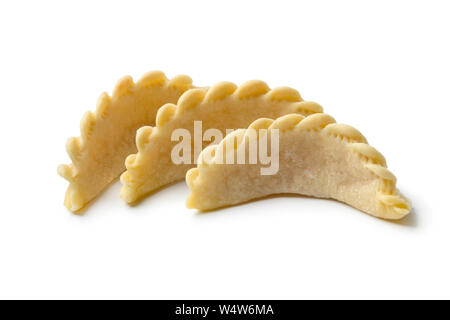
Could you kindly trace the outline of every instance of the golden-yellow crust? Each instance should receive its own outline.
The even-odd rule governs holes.
[[[134,202],[152,191],[166,184],[183,179],[187,170],[194,165],[175,165],[170,160],[170,148],[173,144],[169,138],[174,129],[184,128],[192,131],[193,120],[203,120],[203,131],[212,128],[220,129],[224,134],[225,129],[234,129],[246,127],[257,118],[265,116],[277,117],[288,113],[301,113],[305,115],[322,112],[322,107],[316,103],[304,101],[296,90],[288,87],[282,87],[271,90],[265,82],[257,80],[250,80],[239,87],[230,82],[221,82],[209,88],[198,88],[190,89],[181,96],[177,104],[167,104],[159,109],[156,118],[156,126],[141,128],[136,135],[137,154],[130,157],[126,164],[127,171],[122,174],[121,179],[123,186],[121,190],[121,197],[128,203]],[[208,144],[203,144],[203,149]]]
[[[170,102],[176,102],[183,92],[193,87],[191,78],[184,75],[177,76],[170,80],[160,71],[153,71],[146,74],[135,84],[130,76],[123,77],[117,84],[111,97],[106,93],[102,93],[98,99],[96,113],[87,111],[80,122],[81,136],[69,139],[65,147],[73,164],[58,166],[58,173],[70,182],[65,199],[65,206],[72,211],[76,211],[84,207],[87,203],[98,195],[108,184],[122,173],[125,168],[123,163],[126,156],[135,151],[134,136],[137,129],[144,125],[154,125],[156,112],[161,105]]]
[[[375,194],[377,204],[363,208],[350,201],[348,203],[372,215],[387,219],[400,219],[409,213],[411,209],[411,202],[396,189],[396,179],[393,173],[388,170],[384,156],[368,144],[366,138],[356,129],[346,125],[336,124],[334,119],[326,114],[314,114],[306,117],[296,114],[289,114],[275,120],[267,119],[259,119],[252,123],[248,128],[259,129],[279,129],[281,142],[283,132],[289,131],[298,133],[304,131],[312,132],[316,137],[323,136],[332,137],[336,142],[341,144],[349,154],[357,154],[357,159],[365,169],[371,172],[377,180]],[[203,210],[208,210],[223,206],[239,203],[239,201],[229,202],[222,197],[221,202],[209,199],[207,194],[199,194],[203,191],[210,192],[205,186],[206,180],[210,185],[219,184],[226,184],[227,175],[217,175],[211,173],[227,166],[217,163],[226,149],[229,140],[235,141],[236,137],[239,144],[244,143],[248,130],[240,130],[228,135],[217,145],[209,147],[203,150],[199,157],[198,167],[190,169],[186,175],[186,181],[191,191],[187,201],[187,207]],[[224,180],[218,181],[208,181],[215,179],[219,176]],[[361,183],[367,183],[371,181],[362,181]],[[273,190],[273,193],[278,193],[278,190]],[[211,158],[206,155],[213,155]],[[337,199],[345,202],[343,199]]]

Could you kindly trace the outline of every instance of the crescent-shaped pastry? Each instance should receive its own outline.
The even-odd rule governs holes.
[[[224,137],[227,129],[246,128],[253,121],[262,117],[277,117],[292,113],[310,114],[322,111],[322,107],[315,103],[303,101],[300,95],[296,90],[286,87],[281,87],[270,90],[265,82],[253,80],[245,83],[238,88],[235,84],[228,82],[219,83],[208,89],[192,89],[184,93],[180,98],[177,105],[167,104],[160,108],[157,113],[155,127],[148,126],[139,129],[136,136],[136,141],[138,153],[130,155],[126,160],[127,171],[120,176],[123,186],[121,190],[121,197],[128,203],[134,202],[145,195],[167,184],[184,179],[187,170],[193,167],[200,151],[211,142],[212,136],[195,144],[195,123],[201,121],[201,135],[206,135],[210,128],[223,135],[214,139],[217,144]],[[190,142],[188,160],[181,163],[173,163],[172,153],[179,141],[173,141],[173,133],[178,129],[184,130],[187,136],[194,137]]]
[[[396,187],[396,177],[387,169],[385,158],[375,149],[369,145],[363,135],[357,130],[349,126],[335,123],[333,118],[325,114],[316,114],[305,117],[297,114],[291,114],[279,118],[274,121],[270,119],[259,119],[251,124],[248,130],[239,130],[228,135],[218,146],[209,146],[200,153],[198,167],[187,171],[186,180],[191,192],[187,201],[187,207],[203,210],[208,210],[236,204],[274,194],[291,193],[323,198],[332,198],[350,205],[374,216],[387,219],[400,219],[411,211],[411,202],[401,194]],[[249,132],[265,132],[257,129],[267,129],[266,134],[256,134],[259,142],[265,136],[270,144],[278,142],[279,150],[278,172],[271,175],[261,175],[260,169],[265,166],[259,161],[254,164],[220,164],[224,156],[234,150],[248,153],[251,145]],[[277,141],[269,135],[275,128],[278,133]]]
[[[135,84],[131,77],[127,76],[119,81],[111,98],[105,92],[99,97],[96,112],[87,112],[81,122],[81,137],[70,138],[65,146],[72,161],[71,165],[60,165],[57,172],[70,182],[64,201],[66,207],[72,211],[76,211],[82,208],[125,170],[124,161],[129,154],[136,152],[135,139],[136,130],[145,125],[154,125],[156,113],[159,107],[168,102],[177,102],[181,94],[192,87],[192,80],[187,76],[181,75],[169,80],[161,71],[154,71],[146,74]]]

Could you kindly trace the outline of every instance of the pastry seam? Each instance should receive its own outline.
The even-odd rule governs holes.
[[[141,162],[139,155],[151,143],[151,136],[155,135],[168,123],[174,121],[183,116],[183,113],[187,110],[195,108],[200,108],[207,103],[213,103],[229,97],[239,100],[258,98],[264,96],[274,101],[285,101],[299,104],[295,106],[296,111],[300,112],[307,115],[324,111],[319,104],[308,101],[304,101],[298,91],[289,87],[278,87],[271,90],[264,81],[256,80],[251,80],[246,82],[239,87],[233,83],[229,82],[221,82],[209,88],[197,88],[191,89],[182,94],[176,105],[171,103],[166,104],[159,109],[157,113],[155,126],[146,126],[139,129],[136,135],[136,144],[138,152],[127,157],[125,164],[127,170],[121,175],[120,179],[123,186],[121,190],[121,198],[126,199],[130,195],[138,192],[143,183],[137,183],[133,176],[132,172],[146,164]]]
[[[329,115],[319,113],[306,117],[296,114],[290,114],[274,120],[266,118],[258,119],[251,124],[248,129],[242,129],[243,139],[238,140],[238,145],[245,143],[249,129],[278,129],[282,131],[289,130],[309,130],[318,131],[323,130],[327,135],[335,138],[344,143],[353,152],[357,154],[364,167],[377,177],[380,181],[378,189],[376,194],[377,200],[385,206],[390,207],[400,215],[406,215],[411,209],[411,202],[407,199],[399,195],[396,186],[396,178],[392,172],[387,169],[386,161],[383,155],[374,148],[369,145],[365,137],[356,129],[350,126],[341,124],[336,124],[335,120]],[[199,155],[199,163],[208,165],[214,164],[218,154],[217,150],[225,147],[228,139],[235,139],[235,135],[227,135],[218,145],[207,147],[216,149],[208,151],[214,154],[208,161],[203,157],[205,150]],[[191,168],[186,175],[186,181],[189,187],[193,186],[199,173],[198,168]]]
[[[177,90],[183,92],[192,87],[192,79],[185,75],[179,75],[169,80],[162,71],[150,71],[143,76],[135,84],[131,76],[126,76],[120,79],[116,85],[111,96],[104,92],[99,96],[95,112],[87,111],[84,115],[80,123],[80,129],[81,135],[78,137],[72,137],[67,140],[66,146],[66,150],[72,162],[71,164],[61,164],[58,168],[58,173],[70,183],[66,193],[65,203],[68,208],[75,211],[81,208],[73,208],[69,199],[69,192],[77,198],[77,185],[76,178],[79,172],[77,165],[86,149],[86,143],[95,131],[96,125],[99,121],[106,121],[110,110],[115,107],[116,102],[121,98],[128,95],[133,95],[136,88],[147,88],[159,86],[166,86],[171,89]]]

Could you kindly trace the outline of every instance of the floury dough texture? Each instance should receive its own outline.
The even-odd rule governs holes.
[[[201,121],[203,130],[218,129],[225,137],[226,129],[233,129],[246,128],[255,120],[262,117],[277,117],[288,114],[295,113],[304,115],[322,112],[322,107],[316,103],[304,101],[296,90],[288,87],[279,87],[272,90],[263,81],[251,80],[238,87],[231,82],[221,82],[210,88],[198,88],[187,91],[180,98],[177,104],[166,104],[158,110],[155,127],[146,126],[138,130],[136,137],[137,154],[130,155],[126,161],[127,171],[122,174],[121,179],[123,186],[121,190],[121,196],[127,203],[132,203],[158,188],[177,181],[183,180],[187,171],[195,165],[193,160],[189,163],[177,164],[172,161],[172,150],[180,141],[172,141],[172,135],[175,130],[183,129],[188,131],[190,137],[194,137],[194,121]],[[208,145],[209,141],[204,141],[199,151]],[[191,139],[191,150],[194,151],[194,139]]]
[[[119,81],[111,97],[104,93],[99,97],[96,113],[87,112],[81,122],[81,136],[69,139],[65,146],[73,164],[59,166],[58,173],[70,182],[66,194],[64,204],[71,211],[78,211],[98,195],[115,179],[125,170],[124,162],[127,156],[136,152],[135,139],[136,130],[145,125],[154,125],[157,111],[164,103],[177,102],[179,97],[187,90],[192,88],[192,80],[187,76],[182,75],[169,80],[161,71],[153,71],[145,75],[135,84],[129,75]]]
[[[279,130],[279,168],[277,173],[272,175],[261,175],[260,168],[264,167],[261,163],[253,164],[219,164],[217,159],[223,159],[223,155],[244,148],[247,154],[250,144],[245,129],[228,135],[218,146],[210,146],[203,150],[199,157],[198,167],[187,171],[186,180],[191,192],[187,201],[187,207],[203,210],[209,210],[241,203],[273,194],[289,193],[324,198],[331,198],[348,204],[362,211],[377,217],[388,219],[400,219],[411,211],[411,203],[396,189],[396,177],[387,169],[385,158],[375,149],[368,144],[364,136],[357,130],[349,126],[335,123],[334,118],[322,113],[304,117],[300,115],[290,114],[274,120],[268,119],[259,119],[250,125],[249,129],[258,129]],[[226,149],[228,139],[235,139],[236,143],[228,144],[235,147]]]
[[[160,70],[148,73],[135,84],[129,75],[119,81],[111,97],[104,93],[99,97],[96,112],[87,112],[81,122],[81,136],[69,139],[65,147],[73,163],[58,166],[58,173],[70,182],[63,202],[69,210],[75,212],[83,208],[119,176],[123,185],[120,193],[121,199],[131,203],[164,186],[185,178],[190,189],[187,206],[201,210],[209,210],[240,203],[273,194],[290,193],[338,200],[374,216],[387,219],[399,219],[411,212],[411,202],[396,189],[396,178],[387,168],[385,158],[371,146],[359,131],[349,126],[336,123],[317,103],[304,101],[296,90],[288,87],[269,88],[264,81],[252,80],[238,86],[230,82],[221,82],[211,87],[195,88],[190,77],[181,74],[169,80]],[[268,141],[277,132],[276,171],[267,174],[267,162],[262,163],[262,158],[250,163],[222,164],[231,151],[250,154],[250,132],[266,129]],[[173,161],[174,152],[186,136],[190,137],[186,149],[182,148],[182,162]],[[201,123],[200,142],[196,139],[196,123]],[[265,143],[257,133],[256,140],[258,148]],[[186,134],[173,138],[178,129]],[[216,134],[208,135],[203,133],[215,130]],[[230,129],[235,131],[226,135]]]

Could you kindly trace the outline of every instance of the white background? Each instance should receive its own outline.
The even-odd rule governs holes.
[[[1,111],[0,298],[252,298],[450,298],[449,134],[450,130],[450,9],[448,1],[226,1],[103,1],[2,1],[0,5],[0,99]],[[401,222],[389,222],[374,218],[337,202],[299,197],[277,197],[205,214],[184,208],[189,188],[183,182],[162,190],[134,207],[127,206],[118,197],[120,182],[115,183],[81,216],[68,212],[62,204],[67,183],[56,174],[56,165],[70,161],[64,150],[67,137],[79,135],[79,122],[85,110],[94,110],[97,98],[102,91],[111,92],[117,80],[128,73],[137,79],[148,70],[162,69],[167,75],[189,74],[200,87],[225,80],[239,84],[250,79],[262,79],[272,87],[287,85],[298,89],[306,100],[317,101],[340,122],[356,126],[386,157],[390,168],[398,177],[398,186],[413,202],[413,213]]]

